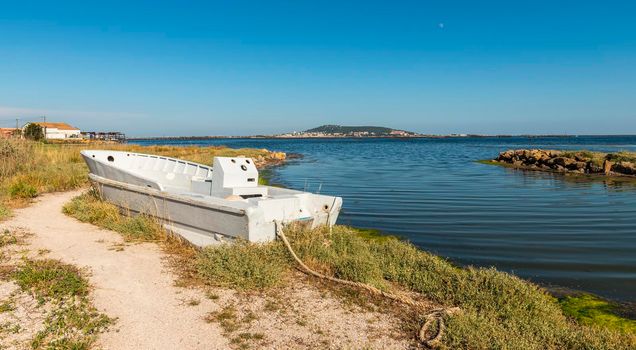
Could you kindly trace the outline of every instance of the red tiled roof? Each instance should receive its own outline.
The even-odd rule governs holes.
[[[4,137],[8,137],[12,136],[16,129],[17,128],[0,128],[0,136]]]
[[[42,122],[35,122],[33,123],[42,126],[40,127],[51,128],[56,128],[60,130],[79,130],[79,129],[69,125],[65,123]]]

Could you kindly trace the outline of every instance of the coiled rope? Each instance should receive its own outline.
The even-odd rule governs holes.
[[[318,278],[358,288],[363,289],[373,294],[380,295],[384,297],[418,309],[427,309],[428,305],[417,301],[410,298],[383,291],[368,284],[346,280],[322,274],[310,268],[297,256],[285,234],[280,223],[275,221],[276,232],[277,236],[281,238],[290,254],[298,264],[303,272]],[[456,306],[449,308],[437,308],[428,310],[424,317],[424,323],[420,329],[418,336],[419,340],[425,345],[430,348],[438,348],[441,344],[441,340],[445,331],[444,317],[460,311]],[[437,324],[437,331],[432,335],[427,335],[433,326]]]

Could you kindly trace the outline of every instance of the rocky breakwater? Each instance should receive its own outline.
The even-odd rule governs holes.
[[[582,151],[566,151],[533,149],[529,150],[510,150],[500,153],[498,157],[492,161],[517,168],[568,173],[587,174],[594,174],[612,176],[636,176],[636,153],[621,152],[617,153],[609,153]]]
[[[293,158],[293,154],[289,156],[283,152],[278,152],[266,150],[267,149],[262,149],[263,154],[253,157],[254,162],[258,168],[262,168],[267,167],[280,165],[284,163],[288,158]]]

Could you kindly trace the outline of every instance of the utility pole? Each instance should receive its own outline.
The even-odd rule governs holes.
[[[46,139],[47,131],[47,129],[46,124],[44,124],[42,128],[43,129],[44,139]],[[46,123],[46,116],[42,116],[43,122],[43,123]]]
[[[19,127],[19,118],[16,118],[16,129],[20,128]]]

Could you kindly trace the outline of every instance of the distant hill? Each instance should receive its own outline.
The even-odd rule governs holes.
[[[399,130],[385,127],[373,126],[352,126],[330,125],[324,125],[312,129],[306,130],[305,133],[315,133],[336,134],[367,133],[377,135],[388,135],[395,131],[402,131],[404,130]],[[415,134],[415,132],[405,131],[403,132],[410,134]]]

